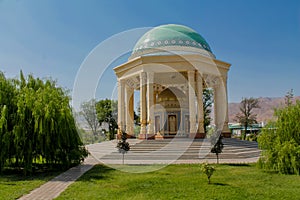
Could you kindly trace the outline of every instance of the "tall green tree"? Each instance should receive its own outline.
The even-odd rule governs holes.
[[[106,100],[101,100],[96,103],[96,106],[97,116],[100,124],[102,125],[102,123],[107,123],[109,128],[108,135],[108,139],[110,140],[114,139],[114,136],[118,127],[117,122],[117,102],[116,100],[104,99]]]
[[[300,103],[298,100],[295,105],[291,104],[287,107],[275,110],[274,114],[277,118],[277,121],[268,123],[268,124],[262,131],[258,138],[258,142],[259,146],[262,150],[262,155],[259,161],[260,166],[264,169],[273,170],[277,171],[284,174],[300,174],[300,113]]]
[[[292,105],[293,101],[294,94],[293,93],[293,89],[292,89],[286,93],[285,98],[285,105],[288,106]]]
[[[252,98],[243,98],[240,104],[240,108],[239,106],[240,111],[237,115],[236,113],[235,120],[242,124],[244,128],[244,130],[242,134],[242,139],[245,140],[246,138],[246,133],[249,126],[255,123],[257,123],[256,119],[257,115],[255,114],[253,114],[253,109],[258,108],[260,108],[258,99]]]
[[[7,79],[6,78],[2,72],[0,72],[0,128],[0,173],[3,169],[4,164],[8,161],[12,161],[14,157],[15,154],[13,129],[15,121],[17,107],[16,104],[16,97],[17,93],[16,89],[15,80]]]
[[[207,133],[207,129],[210,124],[212,119],[211,118],[211,112],[213,101],[213,90],[208,88],[205,88],[203,91],[203,95],[202,97],[203,101],[203,105],[204,121],[204,129],[205,133]]]
[[[40,79],[36,79],[32,76],[28,76],[27,81],[23,79],[21,74],[20,88],[17,106],[18,106],[16,124],[14,128],[15,138],[17,150],[17,154],[20,155],[26,171],[31,172],[33,167],[33,160],[37,160],[38,158],[42,157],[45,162],[51,165],[57,163],[62,165],[67,168],[73,164],[77,164],[86,156],[86,152],[78,135],[71,109],[69,104],[70,98],[62,88],[56,87],[56,83],[50,80],[43,81]]]
[[[69,106],[70,99],[66,92],[61,88],[56,86],[56,82],[49,80],[44,81],[31,75],[26,79],[21,71],[20,79],[11,81],[5,79],[4,75],[0,73],[0,85],[1,89],[0,96],[0,110],[1,114],[0,121],[0,141],[1,145],[0,156],[0,171],[6,163],[14,164],[12,166],[20,167],[24,169],[24,173],[32,173],[36,163],[46,163],[49,165],[60,164],[60,166],[67,168],[73,164],[77,164],[87,156],[87,151],[83,146],[78,134],[70,105]]]
[[[81,104],[80,109],[81,107],[80,115],[82,115],[87,123],[89,127],[92,131],[95,137],[98,134],[100,126],[100,124],[97,117],[96,106],[97,103],[95,99],[91,99],[90,101],[84,102]]]
[[[5,162],[7,158],[6,159],[7,148],[7,144],[5,142],[5,134],[8,132],[7,127],[7,118],[8,112],[7,114],[7,109],[6,105],[4,105],[0,113],[0,147],[1,145],[0,152],[0,172],[2,172]]]

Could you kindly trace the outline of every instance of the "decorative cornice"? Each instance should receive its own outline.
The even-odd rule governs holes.
[[[220,83],[220,77],[210,74],[203,74],[203,79],[207,87],[215,87],[219,85]]]

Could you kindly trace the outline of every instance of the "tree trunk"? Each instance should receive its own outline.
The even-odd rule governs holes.
[[[113,140],[114,138],[114,137],[113,134],[114,136],[113,131],[113,127],[109,125],[109,140]]]
[[[217,158],[217,164],[219,164],[219,160],[218,153],[216,154]]]
[[[245,127],[244,125],[245,128],[243,138],[243,140],[246,140],[247,129],[248,127],[248,123],[245,123]]]

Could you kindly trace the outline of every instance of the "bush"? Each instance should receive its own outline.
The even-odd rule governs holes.
[[[118,148],[119,153],[122,153],[122,162],[124,165],[124,154],[128,152],[127,151],[131,150],[130,149],[130,146],[128,142],[126,141],[127,139],[127,133],[124,131],[122,131],[121,140],[118,141],[116,148]]]
[[[278,170],[280,173],[287,174],[299,174],[300,164],[300,146],[295,143],[297,142],[291,141],[289,142],[285,142],[276,149],[279,149],[278,154]]]
[[[257,134],[253,133],[250,134],[246,136],[246,140],[251,141],[257,141]]]
[[[217,164],[219,164],[219,154],[222,153],[223,147],[224,149],[224,144],[222,142],[222,136],[220,135],[217,139],[217,141],[215,138],[211,138],[211,141],[213,145],[211,149],[211,153],[215,153],[217,157]]]
[[[212,183],[211,182],[210,179],[213,174],[215,170],[215,168],[211,165],[206,162],[202,164],[201,165],[201,172],[205,174],[206,174],[208,180],[208,184]]]
[[[258,138],[259,147],[263,150],[262,155],[259,161],[259,166],[264,169],[277,171],[283,174],[300,174],[300,127],[299,123],[300,117],[300,102],[298,102],[294,105],[289,105],[288,107],[281,109],[275,111],[275,116],[279,119],[275,122],[271,122],[263,129],[261,134]]]

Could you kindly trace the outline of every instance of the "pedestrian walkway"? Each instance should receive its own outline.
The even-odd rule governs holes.
[[[205,162],[214,163],[216,162],[216,158],[214,154],[210,153],[210,143],[205,140],[192,140],[188,139],[155,141],[155,140],[144,141],[135,139],[128,139],[131,148],[126,157],[126,164],[167,164],[172,163],[176,164],[189,163],[200,163]],[[21,200],[50,200],[59,196],[64,190],[81,176],[95,165],[99,163],[106,164],[121,164],[122,156],[116,148],[117,140],[109,141],[85,146],[91,154],[82,164],[72,168],[49,181],[43,185],[18,199]],[[219,163],[251,163],[255,162],[259,159],[260,153],[256,142],[242,141],[235,139],[223,139],[224,149],[219,158]]]
[[[86,172],[91,169],[94,165],[98,163],[92,156],[89,156],[82,164],[72,168],[63,173],[44,184],[38,188],[32,191],[28,194],[21,197],[19,200],[51,200],[57,197],[70,185]]]

